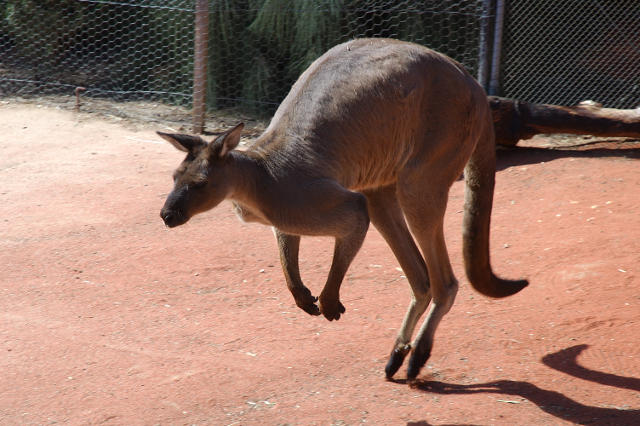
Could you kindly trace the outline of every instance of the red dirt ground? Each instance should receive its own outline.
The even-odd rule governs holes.
[[[359,424],[421,425],[440,424],[640,424],[640,150],[637,144],[591,146],[589,151],[524,148],[500,152],[492,230],[493,267],[499,274],[511,278],[528,277],[532,284],[518,295],[499,301],[480,296],[469,287],[461,266],[462,181],[452,188],[446,224],[449,251],[461,285],[456,304],[440,325],[434,351],[415,389],[403,382],[405,368],[399,370],[397,382],[384,381],[383,368],[409,299],[408,283],[379,234],[373,228],[348,274],[341,295],[348,312],[336,323],[297,310],[284,284],[271,231],[264,226],[240,224],[226,204],[174,230],[165,229],[158,215],[181,155],[147,128],[136,129],[51,109],[5,104],[0,111],[0,369],[0,424],[26,424]],[[302,276],[317,294],[329,268],[332,240],[304,238],[301,257]]]

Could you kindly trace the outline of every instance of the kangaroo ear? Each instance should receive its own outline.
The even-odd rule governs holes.
[[[198,136],[194,136],[182,134],[169,134],[160,132],[156,132],[158,135],[173,145],[178,150],[186,152],[190,152],[194,151],[196,147],[206,146],[206,142]]]
[[[244,127],[244,123],[240,123],[233,128],[223,133],[210,143],[209,147],[211,155],[220,158],[225,157],[229,152],[237,147],[239,143],[242,131]]]

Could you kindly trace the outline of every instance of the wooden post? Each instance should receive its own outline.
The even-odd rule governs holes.
[[[497,144],[511,146],[516,145],[519,140],[528,139],[537,134],[562,133],[614,137],[627,137],[640,138],[640,109],[621,109],[603,108],[594,102],[586,101],[574,106],[565,106],[541,104],[535,104],[511,99],[489,96],[489,101],[492,111]]]
[[[194,49],[194,71],[193,94],[193,132],[197,134],[203,133],[204,129],[206,106],[207,74],[209,14],[208,0],[195,0],[195,26]]]

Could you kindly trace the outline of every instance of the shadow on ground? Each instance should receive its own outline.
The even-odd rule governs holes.
[[[542,362],[546,365],[552,368],[577,378],[608,386],[632,390],[640,392],[640,378],[627,377],[591,370],[582,366],[577,363],[577,357],[590,346],[583,344],[570,347],[551,354],[546,355],[542,358]]]
[[[626,425],[637,424],[640,417],[640,410],[623,407],[599,407],[584,405],[556,391],[543,389],[531,383],[522,381],[501,380],[479,384],[463,385],[430,380],[417,380],[411,386],[423,392],[447,395],[484,393],[517,396],[535,404],[543,411],[563,420],[582,425]],[[577,378],[608,386],[628,389],[636,391],[640,390],[640,379],[595,371],[579,365],[576,360],[580,353],[586,349],[589,345],[577,345],[544,356],[541,361],[549,367]],[[430,424],[425,421],[408,423],[413,426],[422,426]],[[398,379],[397,383],[407,383]]]
[[[631,143],[623,145],[617,144],[613,144],[609,147],[602,147],[602,142],[594,142],[595,148],[590,148],[591,145],[583,144],[579,145],[565,146],[560,148],[522,147],[517,146],[511,148],[499,149],[497,156],[497,170],[503,170],[509,167],[542,163],[564,158],[615,158],[640,159],[640,144],[636,143]]]

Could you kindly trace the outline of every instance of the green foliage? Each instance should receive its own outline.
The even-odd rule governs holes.
[[[207,97],[210,106],[215,108],[236,107],[240,102],[238,98],[242,95],[245,78],[256,55],[251,35],[247,33],[246,29],[250,24],[256,9],[262,1],[254,0],[221,0],[210,3],[209,25],[209,37],[208,80]]]
[[[291,61],[287,68],[291,76],[297,76],[314,60],[341,39],[340,23],[343,9],[343,0],[266,0],[255,19],[248,29],[264,42],[271,40],[274,48],[290,57]]]
[[[467,37],[470,28],[478,28],[476,10],[480,3],[471,1],[466,2],[470,10],[461,14],[442,14],[444,7],[456,7],[456,1],[446,0],[434,2],[419,2],[405,0],[255,0],[261,4],[246,31],[237,33],[244,40],[242,45],[251,49],[245,72],[236,76],[243,75],[242,92],[243,103],[257,105],[263,111],[269,114],[284,97],[295,80],[314,60],[331,47],[341,42],[357,37],[389,37],[412,41],[430,46],[461,60],[465,59],[472,69],[477,56],[463,57],[478,47],[477,37]],[[263,105],[259,102],[268,100],[274,104]]]
[[[288,91],[292,83],[306,67],[339,39],[339,27],[335,21],[339,20],[342,8],[342,0],[219,0],[211,3],[210,12],[209,49],[209,80],[208,93],[209,105],[214,108],[239,107],[253,111],[271,112]]]

